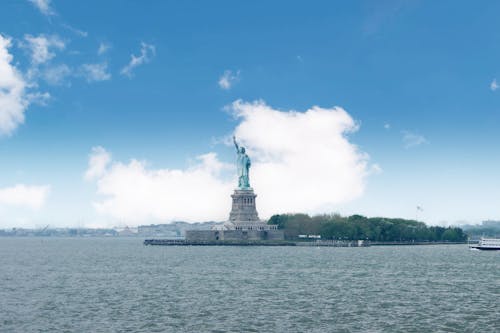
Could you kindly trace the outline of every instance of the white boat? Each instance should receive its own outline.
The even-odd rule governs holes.
[[[485,238],[483,236],[477,244],[471,244],[470,243],[469,248],[473,249],[484,250],[500,250],[500,239],[498,238]]]

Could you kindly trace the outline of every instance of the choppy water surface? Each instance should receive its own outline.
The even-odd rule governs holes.
[[[309,332],[500,332],[500,252],[469,251],[466,246],[437,246],[346,248],[246,247],[145,247],[140,239],[100,239],[0,238],[0,332]]]

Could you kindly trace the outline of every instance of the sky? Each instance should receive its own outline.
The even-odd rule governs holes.
[[[312,214],[334,213],[419,219],[431,225],[456,225],[500,218],[500,37],[496,31],[500,4],[496,1],[260,1],[103,1],[8,0],[0,4],[0,228],[25,227],[107,227],[181,221],[223,221],[228,218],[232,192],[236,186],[235,151],[230,139],[234,135],[251,157],[250,182],[257,195],[257,208],[263,220],[275,214],[302,212]]]

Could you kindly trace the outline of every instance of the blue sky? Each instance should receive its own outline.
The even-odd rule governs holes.
[[[176,219],[197,220],[223,219],[230,192],[225,195],[233,170],[234,151],[224,140],[235,132],[254,154],[256,183],[254,187],[264,207],[267,198],[284,196],[288,202],[300,202],[300,193],[315,193],[303,205],[293,206],[276,201],[276,213],[294,211],[294,206],[311,213],[335,212],[415,218],[417,204],[425,209],[416,216],[431,224],[454,224],[500,218],[499,144],[500,92],[493,82],[500,77],[500,38],[496,32],[500,3],[493,1],[322,1],[184,2],[18,0],[2,2],[0,32],[11,60],[3,62],[16,70],[25,88],[19,96],[24,121],[1,134],[0,153],[4,157],[0,169],[0,227],[49,225],[58,226],[88,225],[93,226],[131,225]],[[269,153],[281,161],[293,161],[259,144],[259,137],[282,142],[281,152],[289,145],[302,146],[306,153],[326,140],[342,140],[342,146],[320,151],[332,160],[312,160],[328,186],[309,189],[305,183],[293,195],[264,187],[272,172],[263,166]],[[223,199],[209,202],[202,215],[192,214],[192,205],[169,215],[169,201],[170,193],[179,193],[182,183],[176,180],[174,185],[162,178],[165,170],[185,172],[197,167],[197,156],[210,153],[218,154],[209,166],[217,165],[216,186]],[[315,106],[331,110],[325,121],[343,119],[334,107],[342,108],[353,122],[318,138],[304,122],[303,133],[294,135],[295,122],[285,117],[275,137],[255,126],[259,99],[267,107],[260,118],[279,112],[290,116],[293,110],[303,113]],[[119,166],[140,172],[146,182],[132,185],[118,176]],[[94,176],[85,177],[92,156],[110,160]],[[285,174],[308,181],[307,165],[296,167]],[[135,186],[140,188],[138,198],[122,197]],[[182,198],[188,198],[197,189],[186,184]],[[214,179],[202,176],[199,187],[207,187]],[[10,113],[11,103],[0,107],[0,115]],[[123,208],[137,199],[139,207],[131,211]],[[342,155],[336,150],[352,147],[357,151]],[[262,218],[272,214],[272,207],[263,208]],[[138,160],[143,168],[137,171],[130,162]],[[49,53],[34,53],[34,45]],[[205,188],[202,197],[213,196]],[[353,173],[341,170],[364,168]]]

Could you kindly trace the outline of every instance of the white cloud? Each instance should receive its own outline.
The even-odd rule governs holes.
[[[111,161],[111,156],[102,146],[92,147],[92,151],[89,157],[89,163],[88,168],[85,174],[85,179],[89,181],[96,179],[104,175],[107,167]]]
[[[388,123],[385,123],[384,125],[384,129],[389,130],[391,127],[392,126]]]
[[[42,14],[47,16],[54,15],[55,13],[51,7],[50,5],[51,1],[52,0],[29,0]]]
[[[103,81],[111,79],[111,75],[107,70],[107,63],[103,63],[87,64],[83,64],[80,68],[81,75],[87,80],[87,82]]]
[[[240,70],[239,72],[238,70],[235,74],[230,70],[225,70],[223,74],[219,79],[218,84],[221,89],[227,90],[231,89],[234,84],[239,81]]]
[[[22,42],[21,46],[29,50],[31,54],[31,63],[35,66],[45,63],[54,58],[56,54],[53,51],[54,49],[61,50],[65,49],[65,43],[58,36],[54,35],[47,36],[42,34],[36,37],[28,34],[24,36],[24,38],[27,44],[23,43]]]
[[[133,76],[133,70],[137,67],[141,65],[149,62],[156,53],[155,46],[147,43],[141,42],[141,53],[139,56],[131,55],[131,59],[129,63],[121,69],[121,74],[129,77],[129,78]]]
[[[97,50],[98,55],[101,55],[107,52],[111,47],[111,45],[107,43],[101,42],[99,45],[98,52]]]
[[[429,142],[425,137],[419,134],[408,131],[402,131],[403,137],[403,141],[405,148],[410,148],[418,146],[424,144],[428,144]]]
[[[229,107],[240,121],[234,132],[240,143],[246,147],[252,160],[251,183],[259,197],[257,206],[262,219],[276,213],[293,212],[304,212],[313,213],[334,211],[338,205],[351,201],[363,194],[367,175],[382,171],[378,165],[368,166],[368,155],[360,151],[354,144],[350,143],[346,135],[357,130],[358,126],[346,111],[338,107],[326,109],[315,106],[305,112],[281,111],[274,109],[262,102],[247,103],[238,100]],[[151,169],[146,163],[134,159],[130,163],[109,162],[107,151],[97,147],[91,155],[86,178],[95,180],[98,194],[103,197],[94,204],[98,212],[132,223],[143,223],[150,219],[167,221],[176,220],[199,221],[228,219],[231,200],[230,196],[236,184],[234,166],[220,161],[214,152],[198,156],[198,162],[186,169]],[[228,171],[233,176],[227,177]]]
[[[11,64],[13,57],[9,52],[11,41],[10,39],[0,35],[0,134],[8,135],[12,133],[19,125],[23,123],[25,118],[24,114],[29,102],[25,97],[25,91],[27,84],[15,66]]]
[[[499,87],[500,89],[500,87],[497,82],[496,79],[492,79],[494,80],[490,83],[490,88],[492,91],[496,91]]]
[[[96,210],[100,213],[119,219],[128,223],[140,223],[149,220],[174,220],[203,221],[211,219],[223,219],[228,212],[231,183],[221,181],[219,175],[227,166],[219,161],[214,153],[198,156],[198,163],[185,170],[175,169],[148,169],[146,163],[134,159],[127,164],[116,162],[110,164],[108,160],[109,154],[100,148],[95,148],[90,158],[89,167],[85,175],[86,179],[96,179],[98,195],[104,196],[102,200],[94,203]]]
[[[66,82],[65,79],[71,75],[72,74],[72,70],[67,65],[63,64],[60,65],[47,67],[41,73],[42,78],[49,84],[52,85],[60,85]]]
[[[50,94],[47,92],[43,93],[37,92],[33,92],[35,93],[30,93],[26,94],[26,99],[29,103],[30,104],[37,104],[42,106],[46,106],[48,102],[51,98]]]
[[[346,134],[357,131],[358,127],[356,123],[344,109],[337,107],[326,109],[315,106],[305,112],[289,111],[285,112],[274,109],[262,102],[246,103],[237,100],[232,106],[236,115],[241,121],[234,132],[236,136],[248,150],[254,161],[251,174],[253,185],[262,199],[259,203],[261,212],[266,216],[276,213],[291,212],[313,212],[347,202],[361,196],[364,190],[364,180],[369,172],[367,166],[368,156],[347,140]]]
[[[372,166],[371,164],[370,170],[370,174],[378,175],[379,174],[383,173],[383,169],[377,164],[373,164]]]
[[[49,36],[41,35],[35,37],[30,35],[24,35],[25,42],[20,46],[30,51],[32,66],[28,71],[26,77],[31,81],[35,82],[40,78],[52,85],[60,85],[65,83],[67,78],[71,76],[79,76],[84,78],[89,82],[109,80],[112,76],[108,71],[108,66],[106,62],[90,64],[84,64],[74,69],[65,64],[53,65],[49,61],[56,56],[55,50],[63,50],[66,45],[58,36],[54,35]]]
[[[78,29],[68,24],[62,24],[62,28],[63,27],[67,29],[80,37],[86,38],[87,36],[88,38],[88,32]]]
[[[38,209],[43,206],[50,192],[50,186],[29,186],[22,184],[18,184],[14,186],[6,188],[0,188],[0,205],[13,206],[21,206],[34,209]]]

